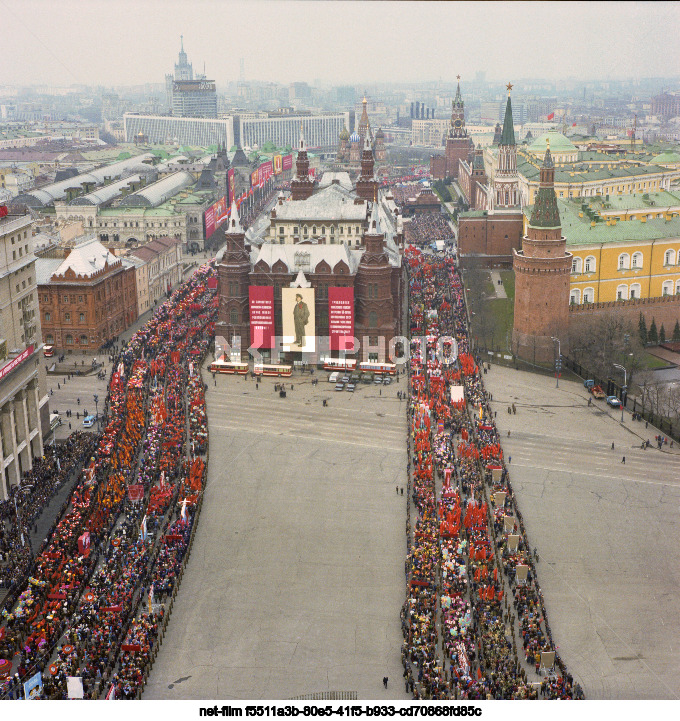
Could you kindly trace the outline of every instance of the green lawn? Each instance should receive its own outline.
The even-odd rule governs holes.
[[[509,299],[514,301],[515,287],[515,278],[514,271],[507,270],[505,271],[501,271],[500,274],[506,293]]]
[[[661,359],[648,353],[644,353],[644,358],[645,368],[651,370],[658,368],[665,367],[670,365],[668,362]]]

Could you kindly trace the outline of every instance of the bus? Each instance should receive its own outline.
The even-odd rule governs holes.
[[[356,369],[357,362],[356,359],[325,358],[324,358],[322,362],[324,370],[339,371],[352,371]]]
[[[387,374],[392,375],[396,375],[396,365],[392,363],[382,363],[369,361],[359,363],[359,369],[364,372],[369,372]]]
[[[221,373],[247,375],[249,368],[248,362],[239,362],[225,361],[223,357],[210,364],[210,371],[213,373],[217,372]]]
[[[255,375],[283,377],[288,377],[292,375],[292,366],[288,365],[270,364],[254,363],[254,371]]]
[[[52,357],[54,353],[54,346],[50,344],[47,344],[43,346],[43,354],[45,358]]]

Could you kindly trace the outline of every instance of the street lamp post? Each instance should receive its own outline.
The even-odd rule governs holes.
[[[624,413],[623,396],[624,392],[627,392],[627,372],[625,367],[619,364],[614,363],[613,366],[622,371],[624,375],[624,384],[622,388],[621,409],[621,422],[624,423]]]
[[[98,395],[94,393],[93,398],[93,399],[95,403],[96,413],[96,417],[98,431],[100,428],[100,424],[98,414]]]
[[[551,340],[557,343],[557,355],[555,363],[556,388],[559,388],[559,374],[561,370],[561,344],[559,339],[555,337],[552,337]]]

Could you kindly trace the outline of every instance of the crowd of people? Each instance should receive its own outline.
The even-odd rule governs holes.
[[[405,253],[409,278],[409,320],[411,337],[426,337],[425,345],[412,341],[409,365],[409,446],[406,580],[407,598],[401,613],[404,642],[402,650],[405,690],[418,699],[534,699],[540,697],[570,699],[584,696],[556,652],[523,521],[515,500],[479,363],[469,346],[467,314],[460,277],[451,258],[435,259],[410,246]]]
[[[9,601],[5,607],[12,605],[12,591],[26,581],[33,559],[33,551],[30,539],[32,529],[36,529],[36,523],[45,508],[65,482],[80,468],[83,459],[91,453],[96,439],[90,434],[78,431],[72,433],[66,442],[57,446],[45,446],[42,457],[32,459],[32,468],[24,474],[20,486],[11,486],[7,500],[0,502],[0,586],[9,589]]]
[[[104,411],[104,429],[87,461],[52,533],[41,549],[14,605],[4,609],[0,634],[0,697],[19,698],[23,693],[22,683],[40,670],[43,682],[38,695],[55,700],[68,697],[67,677],[80,677],[84,698],[136,698],[145,679],[160,624],[166,621],[164,604],[153,599],[156,583],[162,600],[175,588],[189,544],[204,481],[205,465],[199,455],[207,451],[207,423],[200,367],[213,335],[217,304],[214,262],[201,267],[156,310],[152,318],[116,355]],[[79,433],[65,445],[75,451]]]
[[[441,240],[448,241],[453,240],[454,234],[452,229],[445,216],[438,213],[424,213],[414,215],[410,222],[404,224],[405,232],[405,239],[406,243],[419,247],[430,246],[434,241]]]

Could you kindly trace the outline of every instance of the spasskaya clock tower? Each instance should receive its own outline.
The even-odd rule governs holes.
[[[446,161],[446,177],[458,179],[459,160],[467,160],[469,154],[471,150],[472,144],[467,132],[465,125],[464,102],[461,95],[460,88],[460,76],[457,76],[458,83],[455,97],[452,103],[452,111],[449,129],[446,140],[446,149],[445,153]]]

